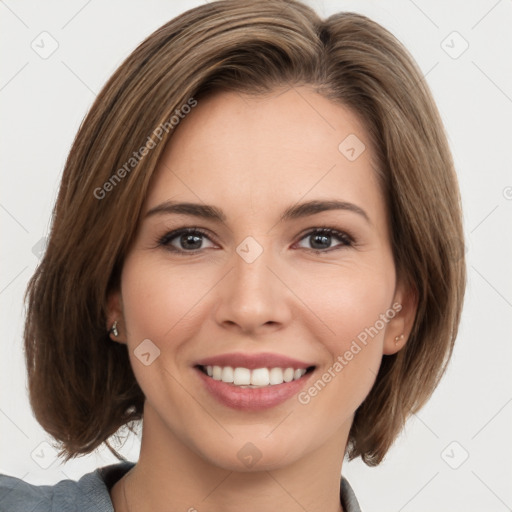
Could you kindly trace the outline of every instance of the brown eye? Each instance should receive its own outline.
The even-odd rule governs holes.
[[[159,239],[158,244],[176,253],[187,253],[197,252],[206,247],[202,247],[205,238],[209,240],[208,236],[202,231],[196,228],[185,228],[170,232]]]
[[[304,247],[307,249],[311,250],[316,253],[323,252],[328,252],[344,247],[353,245],[353,239],[345,233],[332,228],[320,228],[309,231],[300,240],[308,239],[311,247]],[[341,243],[334,247],[331,246],[334,238]]]

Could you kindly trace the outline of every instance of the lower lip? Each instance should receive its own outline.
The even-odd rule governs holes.
[[[279,405],[298,393],[305,385],[314,371],[307,373],[299,379],[286,383],[258,388],[243,388],[216,380],[208,376],[198,368],[194,368],[199,375],[208,391],[222,404],[235,409],[248,411],[263,410]]]

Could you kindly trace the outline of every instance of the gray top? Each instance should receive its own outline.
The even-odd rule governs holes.
[[[16,477],[0,474],[0,512],[114,512],[109,490],[135,463],[127,461],[102,467],[84,475],[77,481],[68,479],[61,481],[54,485],[36,485],[30,484]],[[342,477],[340,484],[340,499],[344,512],[361,512],[358,502],[347,480]]]

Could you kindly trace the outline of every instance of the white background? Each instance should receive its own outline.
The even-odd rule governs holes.
[[[510,430],[512,422],[512,386],[510,381],[512,297],[512,158],[512,0],[458,1],[394,0],[385,2],[309,0],[322,17],[338,11],[354,11],[367,15],[393,32],[415,57],[433,92],[448,133],[463,196],[465,232],[467,237],[468,285],[464,313],[454,355],[445,378],[426,407],[412,418],[380,467],[368,468],[361,461],[345,462],[343,471],[354,489],[364,512],[411,511],[504,511],[512,508],[512,452]],[[79,125],[103,84],[131,51],[151,32],[184,10],[199,5],[202,1],[118,0],[24,1],[0,1],[1,73],[0,77],[1,125],[1,161],[0,218],[2,244],[0,286],[1,335],[0,380],[0,471],[37,484],[52,484],[66,478],[76,479],[97,467],[118,461],[106,449],[61,465],[44,442],[49,438],[34,419],[28,403],[22,346],[23,292],[39,260],[34,248],[46,234],[65,159]],[[56,51],[44,60],[30,46],[45,30],[59,43]],[[132,461],[138,460],[139,437],[131,435],[120,451]],[[470,46],[457,58],[452,58],[466,43]]]

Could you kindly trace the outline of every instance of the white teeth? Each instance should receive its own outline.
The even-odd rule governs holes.
[[[294,369],[290,367],[284,369],[276,367],[274,368],[259,368],[251,370],[246,368],[240,367],[235,368],[228,366],[224,367],[207,365],[209,366],[204,367],[208,376],[212,377],[213,379],[243,387],[263,387],[271,385],[277,385],[299,379],[306,373],[306,369]]]
[[[256,369],[252,370],[251,375],[251,382],[249,382],[253,385],[260,386],[267,386],[269,383],[269,370],[266,368],[258,368],[260,369]]]
[[[222,372],[222,368],[219,366],[213,366],[213,374],[212,376],[214,380],[221,380]]]
[[[286,368],[283,373],[283,378],[284,382],[289,382],[293,380],[294,378],[294,369],[292,368]]]
[[[234,373],[234,379],[233,383],[236,385],[249,385],[251,382],[251,372],[249,369],[245,368],[235,368]]]
[[[222,369],[222,373],[221,380],[226,383],[232,383],[234,380],[234,375],[233,368],[231,367],[225,367]]]
[[[273,385],[283,384],[284,380],[283,375],[283,370],[280,368],[272,368],[269,372],[269,383]]]

